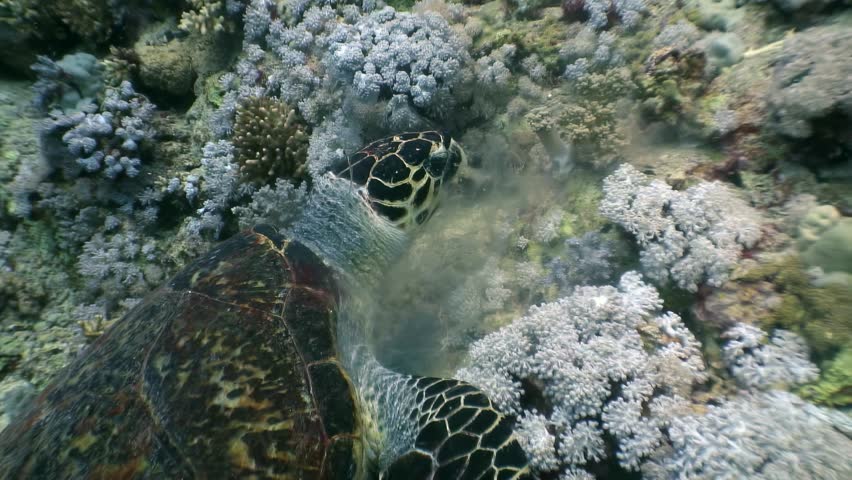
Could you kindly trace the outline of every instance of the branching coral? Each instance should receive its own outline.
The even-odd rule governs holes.
[[[773,332],[771,339],[767,342],[765,332],[759,328],[745,323],[740,323],[723,333],[723,338],[728,340],[723,349],[723,358],[727,366],[738,382],[745,387],[762,389],[779,388],[804,384],[816,379],[819,372],[816,366],[810,362],[808,348],[803,339],[795,333],[780,329]]]
[[[63,135],[63,140],[72,154],[81,155],[78,161],[88,173],[103,169],[103,174],[109,178],[114,178],[123,173],[131,177],[137,175],[141,161],[138,157],[141,142],[151,139],[153,135],[150,122],[155,107],[143,96],[136,94],[129,82],[123,82],[118,89],[108,89],[102,107],[102,112],[85,118],[78,126]],[[94,149],[95,144],[100,144],[103,154],[99,155]]]
[[[301,213],[307,197],[307,190],[305,182],[297,187],[287,180],[278,178],[273,186],[265,185],[255,192],[250,203],[245,206],[235,207],[231,210],[237,216],[241,228],[250,228],[260,224],[271,225],[280,230],[284,231]]]
[[[594,72],[602,72],[610,68],[617,67],[623,64],[622,53],[615,47],[616,35],[611,32],[598,32],[591,28],[587,27],[580,30],[575,34],[570,35],[559,51],[559,57],[567,64],[562,76],[566,79],[573,82],[581,79],[588,74]]]
[[[270,74],[271,83],[278,85],[283,99],[299,106],[309,119],[314,119],[315,104],[322,99],[309,97],[324,84],[338,81],[350,86],[357,97],[366,100],[389,99],[395,94],[406,95],[415,107],[428,109],[448,100],[450,91],[460,79],[461,66],[467,59],[466,50],[441,16],[432,13],[420,14],[399,13],[389,7],[364,15],[355,17],[353,23],[339,22],[336,13],[329,7],[312,7],[306,11],[301,22],[293,27],[286,27],[279,20],[273,21],[266,42],[281,62],[283,69]]]
[[[663,38],[661,40],[674,43],[660,48],[649,55],[646,61],[644,70],[637,80],[638,87],[638,96],[642,99],[640,111],[645,122],[662,122],[669,126],[691,126],[695,121],[698,105],[696,101],[703,93],[707,83],[705,75],[707,64],[707,58],[704,52],[696,48],[681,50],[675,47],[679,44],[688,44],[689,38]]]
[[[604,180],[604,197],[600,206],[600,213],[635,236],[642,247],[641,262],[648,276],[663,284],[671,279],[681,288],[695,292],[701,282],[718,287],[727,279],[730,271],[738,260],[743,249],[752,247],[762,237],[758,214],[721,183],[701,182],[682,192],[674,190],[662,181],[652,180],[628,164],[624,164]]]
[[[153,139],[154,133],[151,122],[155,107],[142,95],[135,92],[131,84],[125,81],[117,88],[108,88],[98,111],[90,113],[77,112],[45,122],[42,133],[42,149],[49,162],[55,167],[63,168],[67,175],[74,176],[81,170],[90,173],[99,172],[107,178],[114,179],[123,174],[132,177],[138,175],[141,164],[141,151],[144,143]],[[65,152],[55,150],[56,137],[60,137],[65,147]]]
[[[142,243],[134,232],[130,231],[106,237],[98,233],[83,246],[83,253],[79,256],[78,271],[86,279],[86,285],[90,292],[99,295],[113,303],[131,296],[141,297],[153,286],[162,281],[162,271],[152,264],[147,270],[144,264],[156,259],[156,247],[153,241]]]
[[[532,308],[528,315],[474,343],[471,348],[469,366],[457,371],[458,377],[480,386],[504,412],[521,415],[521,434],[541,435],[545,430],[550,437],[528,437],[523,440],[535,466],[542,471],[564,470],[615,457],[624,468],[636,469],[644,458],[665,442],[664,428],[670,418],[684,403],[693,383],[704,379],[703,366],[697,341],[673,313],[656,314],[662,303],[655,289],[643,283],[638,273],[630,272],[622,277],[618,287],[577,287],[572,295],[557,301]],[[609,451],[604,438],[608,435],[615,439],[617,451]]]
[[[647,11],[647,2],[643,0],[562,0],[562,7],[565,17],[571,20],[580,20],[586,22],[595,29],[600,30],[608,26],[614,20],[619,20],[625,27],[630,28],[636,27],[642,19],[642,15]]]
[[[234,158],[234,147],[232,143],[224,140],[207,143],[203,150],[202,165],[203,189],[205,197],[202,207],[197,210],[197,217],[190,219],[185,226],[187,233],[193,238],[199,238],[203,232],[211,232],[213,239],[218,239],[225,225],[224,215],[228,213],[228,208],[233,200],[243,193],[247,193],[245,185],[241,190],[239,179],[239,167]]]
[[[789,393],[775,391],[733,398],[717,406],[711,406],[706,414],[675,417],[668,428],[672,448],[659,451],[652,462],[647,462],[642,472],[649,478],[669,479],[686,478],[707,479],[730,478],[769,479],[790,478],[839,479],[852,477],[852,463],[846,461],[852,448],[852,422],[846,414],[816,407]]]
[[[244,180],[265,183],[277,177],[294,178],[304,176],[309,136],[309,130],[296,110],[285,103],[266,97],[251,97],[244,100],[237,109],[232,142],[235,148],[237,162],[240,164],[240,173]]]

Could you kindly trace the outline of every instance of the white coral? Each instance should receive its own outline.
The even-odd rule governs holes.
[[[733,398],[717,406],[712,406],[705,415],[687,415],[674,418],[668,429],[671,442],[670,448],[660,450],[643,467],[643,477],[654,479],[843,479],[852,478],[852,464],[848,460],[852,454],[852,441],[844,432],[852,422],[846,414],[817,407],[788,392],[775,391]]]
[[[525,419],[521,431],[532,431],[533,419],[540,424],[543,420],[522,402],[522,380],[541,389],[540,395],[553,410],[546,417],[549,434],[556,437],[555,447],[562,472],[609,456],[603,437],[605,431],[618,441],[618,460],[625,468],[636,469],[641,461],[665,440],[662,429],[669,421],[668,412],[653,405],[671,404],[705,376],[697,342],[675,314],[655,315],[662,304],[658,292],[635,272],[627,272],[616,287],[577,287],[570,296],[532,308],[528,315],[474,343],[470,352],[470,365],[457,372],[457,376],[482,388],[502,411],[516,414]],[[551,469],[553,451],[548,444],[528,440],[533,465],[542,471]]]
[[[799,385],[815,380],[820,371],[808,358],[808,349],[804,339],[792,332],[784,330],[776,330],[767,344],[766,333],[758,327],[743,323],[739,323],[722,334],[728,341],[723,348],[723,358],[728,368],[739,383],[746,387],[764,389]]]
[[[652,180],[628,164],[624,164],[604,180],[604,196],[600,208],[601,214],[633,234],[642,248],[640,259],[646,273],[651,278],[663,284],[670,279],[682,288],[695,292],[702,282],[712,286],[719,286],[726,281],[731,270],[740,257],[743,249],[753,247],[761,236],[759,215],[726,186],[718,182],[701,182],[683,191],[676,191],[662,181]]]

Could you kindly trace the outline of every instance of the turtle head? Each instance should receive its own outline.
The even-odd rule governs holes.
[[[332,168],[332,173],[353,183],[357,186],[362,197],[374,212],[405,231],[427,222],[438,206],[440,189],[442,185],[453,180],[466,162],[466,156],[461,146],[448,134],[436,131],[426,131],[394,135],[371,143]]]

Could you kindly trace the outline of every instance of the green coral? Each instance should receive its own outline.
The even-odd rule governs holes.
[[[802,257],[808,265],[822,268],[826,272],[843,272],[852,273],[852,218],[844,218],[836,223],[833,227],[824,232],[812,245],[802,252]]]
[[[112,32],[112,28],[118,24],[116,16],[107,0],[70,0],[54,1],[32,0],[0,0],[0,24],[7,24],[22,34],[43,38],[54,39],[64,31],[85,39],[89,39],[99,42],[106,40]]]
[[[835,225],[841,217],[840,213],[834,206],[828,205],[819,205],[809,210],[799,223],[797,230],[800,248],[805,249],[817,242],[824,233]]]
[[[702,52],[693,50],[681,52],[671,48],[664,48],[653,53],[646,62],[644,72],[638,76],[637,82],[643,120],[647,122],[659,122],[682,131],[686,127],[687,131],[700,129],[696,119],[699,112],[699,100],[706,89],[704,74],[706,65],[706,58]]]
[[[582,236],[586,233],[600,230],[607,222],[599,213],[599,203],[602,196],[602,192],[599,187],[602,180],[601,175],[596,172],[582,169],[578,169],[564,180],[564,196],[563,205],[571,205],[563,220],[562,233],[566,238]],[[564,230],[570,227],[570,233]]]
[[[829,273],[834,272],[848,274],[852,274],[852,218],[844,217],[837,208],[831,205],[819,205],[808,210],[797,226],[797,246],[804,262],[810,267],[819,267],[824,272]]]
[[[821,369],[822,373],[818,381],[801,389],[800,393],[805,397],[817,403],[834,407],[847,407],[852,406],[852,348],[845,348],[832,360],[824,364]]]
[[[537,55],[550,73],[559,75],[566,64],[560,57],[559,51],[566,39],[570,37],[571,28],[561,19],[561,8],[543,8],[539,18],[520,21],[507,16],[502,9],[501,1],[484,4],[477,10],[473,12],[467,26],[468,33],[473,33],[473,52],[478,55],[485,54],[507,44],[513,44],[517,49],[519,58],[525,58],[533,54]]]
[[[762,322],[765,329],[782,328],[794,331],[804,336],[816,353],[824,358],[838,350],[852,344],[852,286],[837,284],[818,286],[814,285],[806,270],[806,266],[798,255],[791,254],[758,266],[741,276],[742,282],[767,280],[773,283],[781,298],[780,304]]]
[[[555,134],[572,146],[578,160],[600,167],[610,164],[619,159],[626,144],[623,105],[619,105],[619,100],[629,96],[634,87],[627,68],[614,68],[602,73],[593,73],[585,75],[569,86],[557,91],[547,99],[547,104],[532,109],[526,116],[531,128],[537,132],[543,141],[549,141]]]

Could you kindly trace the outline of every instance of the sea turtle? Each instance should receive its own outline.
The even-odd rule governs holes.
[[[448,135],[433,131],[402,134],[374,142],[316,178],[303,216],[283,234],[273,227],[259,226],[226,240],[145,298],[57,376],[22,417],[0,434],[0,478],[312,478],[499,479],[529,477],[526,456],[515,437],[511,420],[499,414],[481,391],[458,380],[401,375],[384,368],[374,359],[364,341],[364,323],[355,310],[359,288],[379,283],[382,271],[404,247],[406,230],[427,220],[436,206],[439,187],[455,175],[465,158],[462,148]]]

